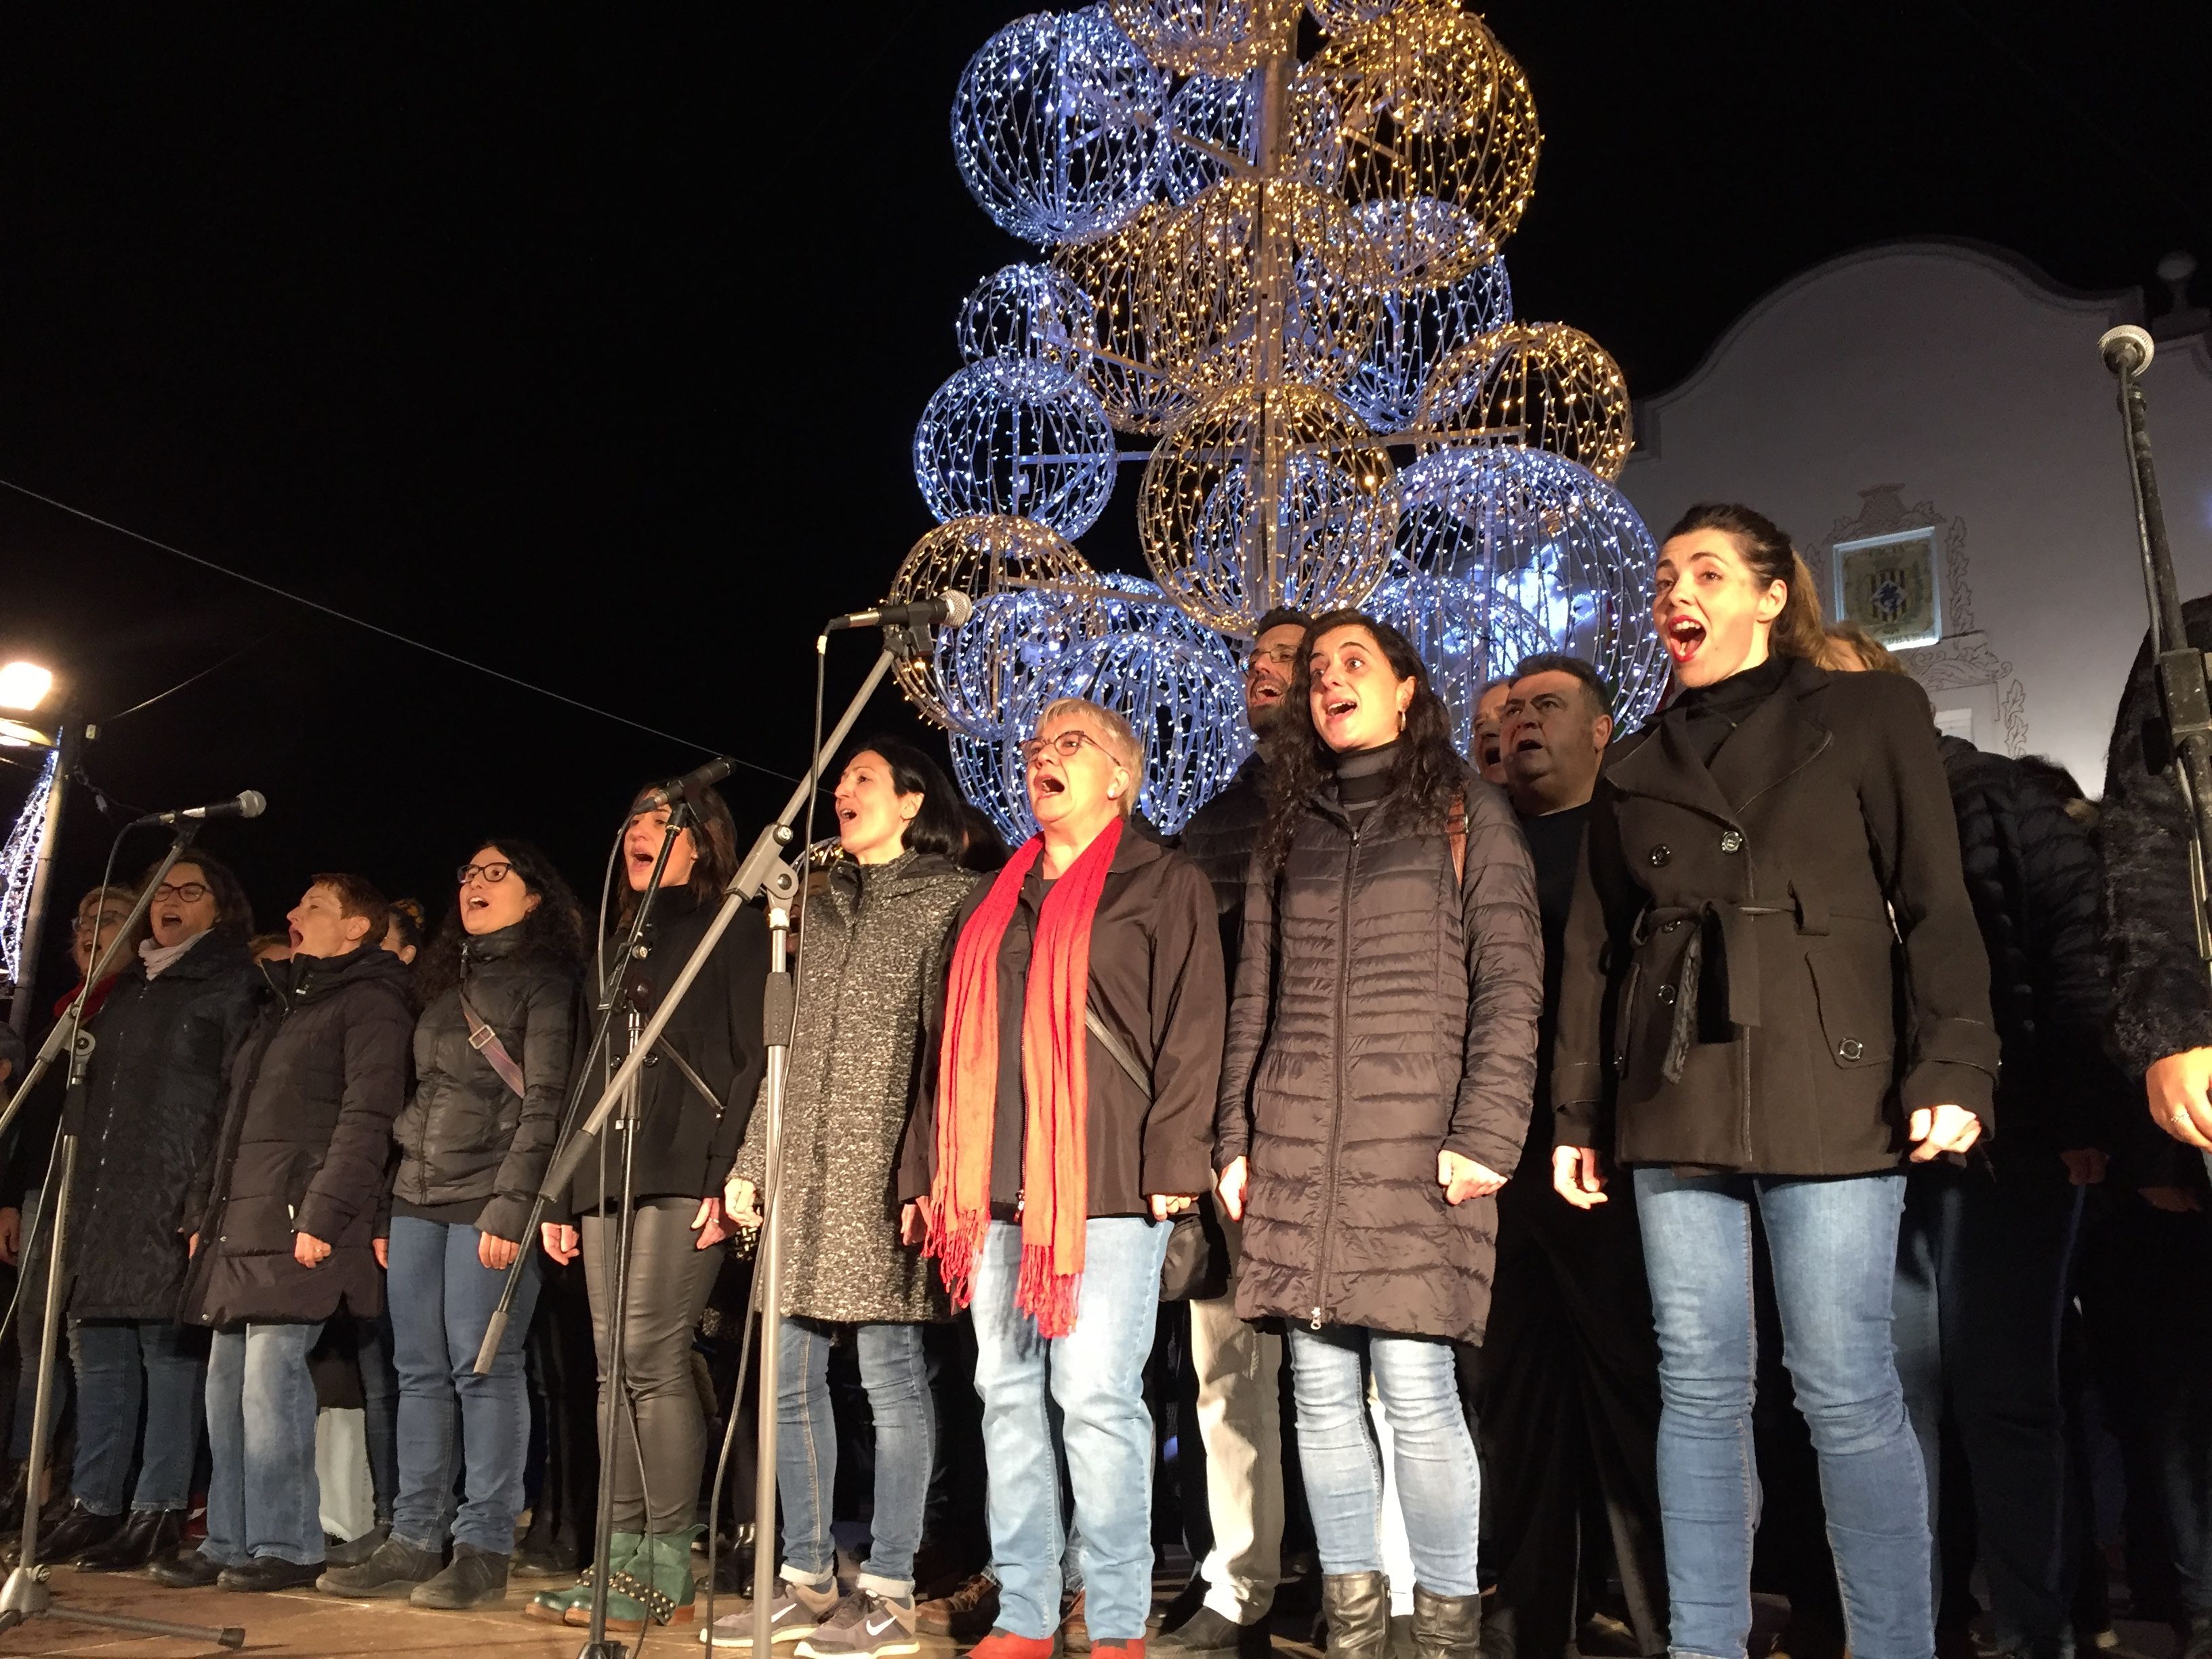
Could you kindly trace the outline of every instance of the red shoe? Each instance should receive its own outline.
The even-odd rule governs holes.
[[[1146,1659],[1146,1643],[1143,1638],[1127,1640],[1094,1640],[1091,1652],[1101,1659]]]
[[[995,1627],[970,1650],[969,1659],[1052,1659],[1055,1646],[1054,1637],[1034,1638],[1022,1637]]]

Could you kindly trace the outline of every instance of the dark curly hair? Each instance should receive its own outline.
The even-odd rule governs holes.
[[[1358,628],[1371,638],[1398,678],[1413,680],[1414,688],[1379,814],[1406,815],[1418,827],[1441,830],[1466,787],[1467,763],[1452,744],[1450,715],[1410,642],[1399,630],[1356,609],[1338,609],[1316,617],[1307,627],[1289,691],[1262,741],[1268,809],[1261,839],[1261,867],[1271,873],[1279,869],[1297,826],[1316,787],[1334,770],[1335,757],[1313,727],[1310,704],[1310,659],[1316,641],[1338,628]]]
[[[471,843],[471,851],[495,847],[511,865],[507,879],[519,881],[541,902],[520,923],[523,952],[539,954],[580,974],[586,956],[586,933],[580,905],[571,888],[544,853],[530,842],[506,836],[486,836]],[[460,919],[458,894],[415,964],[415,990],[420,1006],[426,1008],[445,992],[460,983],[463,945],[468,936]]]

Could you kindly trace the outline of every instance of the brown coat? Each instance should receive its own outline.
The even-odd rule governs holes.
[[[1199,1195],[1211,1190],[1213,1107],[1224,1046],[1225,992],[1213,893],[1206,875],[1188,859],[1126,825],[1107,876],[1091,932],[1089,1005],[1148,1072],[1153,1087],[1150,1100],[1093,1034],[1086,1036],[1088,1212],[1092,1218],[1144,1214],[1152,1194]],[[899,1196],[910,1200],[930,1192],[936,1155],[937,1063],[943,1042],[942,994],[933,999],[923,1083],[899,1163]],[[1033,868],[1000,949],[1001,1063],[1005,1063],[1009,1028],[1018,1036],[1018,1011],[1043,883]],[[977,883],[960,908],[951,934],[955,941],[991,888],[987,878]],[[994,1167],[1004,1167],[1003,1147],[994,1146]]]
[[[1599,783],[1566,944],[1553,1087],[1559,1146],[1604,1145],[1607,1111],[1620,1161],[1787,1175],[1848,1175],[1895,1168],[1906,1152],[1905,1115],[1925,1105],[1959,1104],[1990,1121],[1999,1046],[1990,1009],[1987,959],[1964,885],[1954,811],[1923,696],[1911,681],[1883,673],[1832,674],[1797,660],[1773,693],[1747,713],[1707,769],[1665,717],[1613,747]]]
[[[1237,1312],[1479,1341],[1487,1317],[1497,1226],[1496,1200],[1484,1196],[1449,1206],[1437,1181],[1437,1153],[1449,1149],[1506,1175],[1514,1170],[1530,1113],[1543,981],[1541,935],[1530,854],[1502,793],[1468,772],[1463,880],[1443,828],[1418,826],[1386,799],[1354,833],[1328,781],[1297,826],[1279,876],[1254,866],[1246,888],[1243,935],[1217,1123],[1217,1160],[1250,1158]]]

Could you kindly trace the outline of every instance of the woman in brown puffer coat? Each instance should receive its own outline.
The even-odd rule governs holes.
[[[1395,1467],[1417,1574],[1413,1632],[1422,1659],[1474,1653],[1480,1610],[1475,1559],[1479,1478],[1471,1433],[1455,1389],[1452,1342],[1481,1338],[1497,1234],[1493,1195],[1516,1164],[1530,1110],[1542,987],[1540,931],[1530,857],[1508,805],[1451,748],[1448,715],[1402,635],[1356,611],[1337,611],[1311,624],[1284,714],[1268,739],[1271,812],[1251,873],[1216,1129],[1224,1207],[1246,1223],[1238,1311],[1248,1319],[1281,1316],[1290,1322],[1300,1455],[1322,1561],[1332,1651],[1369,1659],[1383,1652],[1389,1607],[1380,1547],[1381,1475],[1366,1427],[1364,1356],[1394,1431]]]

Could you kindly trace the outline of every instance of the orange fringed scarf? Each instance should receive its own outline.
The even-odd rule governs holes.
[[[1027,976],[1022,1027],[1022,1073],[1025,1108],[1021,1267],[1015,1302],[1048,1338],[1066,1335],[1074,1325],[1087,1220],[1087,1097],[1085,1011],[1092,923],[1123,828],[1118,817],[1094,839],[1044,897]],[[936,1258],[954,1307],[966,1306],[971,1298],[975,1263],[988,1227],[999,1072],[998,957],[1003,937],[1016,912],[1023,884],[1042,854],[1042,837],[1033,837],[1008,861],[960,934],[951,961],[942,1050],[931,1230],[925,1253]]]

